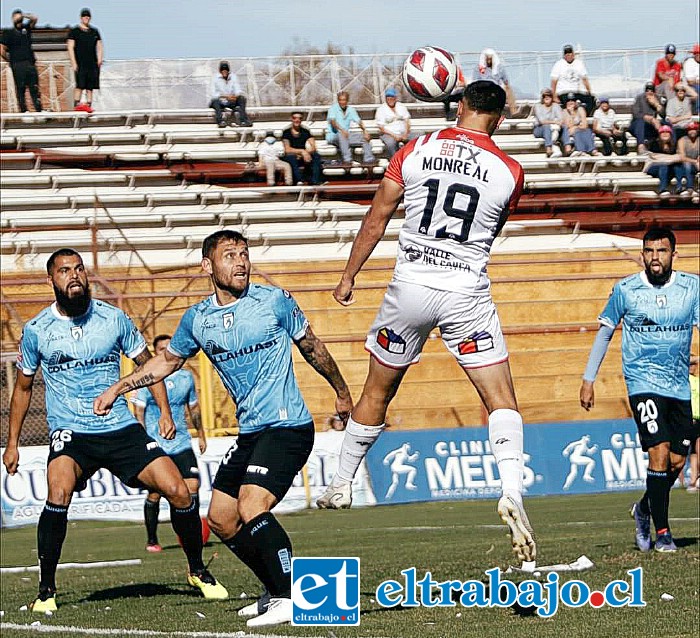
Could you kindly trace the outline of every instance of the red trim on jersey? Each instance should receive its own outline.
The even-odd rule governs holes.
[[[406,155],[413,150],[419,138],[414,138],[402,147],[392,158],[385,172],[384,176],[394,181],[403,188],[405,188],[402,172],[402,165]]]
[[[500,149],[486,132],[472,129],[458,127],[454,127],[440,132],[438,139],[442,138],[444,133],[449,133],[449,135],[443,136],[449,139],[458,139],[457,135],[465,133],[471,137],[472,135],[479,136],[472,139],[475,145],[494,154],[505,163],[512,175],[516,186],[514,193],[518,190],[518,184],[521,183],[520,192],[522,192],[522,182],[524,182],[524,175],[522,167],[518,162]],[[521,195],[518,194],[515,204]]]

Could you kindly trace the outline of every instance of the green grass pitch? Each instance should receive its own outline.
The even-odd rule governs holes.
[[[597,589],[615,579],[627,579],[626,571],[641,565],[644,569],[644,598],[648,605],[644,609],[563,608],[550,620],[505,609],[444,608],[382,609],[373,601],[377,584],[386,579],[401,580],[400,570],[416,566],[419,576],[429,569],[436,580],[469,580],[482,578],[486,569],[506,566],[514,562],[505,530],[495,512],[495,501],[448,502],[334,511],[308,511],[280,517],[293,540],[296,556],[359,556],[361,560],[361,626],[344,628],[278,626],[255,633],[283,636],[402,638],[476,636],[480,638],[679,637],[700,635],[700,570],[698,496],[676,488],[671,497],[671,526],[680,548],[676,554],[640,554],[633,545],[633,523],[626,512],[637,493],[532,498],[525,501],[538,538],[538,564],[569,562],[584,554],[596,564],[594,570],[561,576],[566,580],[577,577]],[[165,551],[157,556],[144,552],[145,532],[141,525],[104,522],[71,522],[61,561],[78,562],[142,558],[142,566],[58,571],[59,611],[49,618],[18,610],[36,593],[37,574],[1,574],[2,638],[37,635],[39,629],[58,626],[92,629],[95,635],[108,635],[95,629],[115,629],[114,635],[129,635],[125,629],[152,630],[168,635],[174,632],[246,635],[245,623],[235,612],[250,600],[240,599],[242,591],[252,598],[260,591],[254,577],[218,541],[205,548],[205,559],[213,558],[210,569],[230,591],[230,601],[207,603],[185,584],[185,560],[168,523],[158,528]],[[20,529],[3,529],[1,536],[1,566],[36,564],[34,526]],[[39,620],[42,626],[12,630],[7,624],[27,625]],[[675,597],[668,603],[660,600],[662,592]],[[63,631],[49,634],[58,637],[77,635]]]

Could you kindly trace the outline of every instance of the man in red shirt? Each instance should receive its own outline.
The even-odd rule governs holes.
[[[665,56],[656,62],[653,81],[657,95],[668,98],[673,97],[673,91],[676,84],[680,81],[682,69],[681,63],[675,60],[676,48],[674,44],[668,44],[665,49]]]

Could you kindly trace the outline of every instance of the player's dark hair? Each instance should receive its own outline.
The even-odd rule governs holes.
[[[662,240],[663,239],[668,239],[671,246],[672,251],[675,251],[676,245],[676,238],[670,227],[655,227],[648,230],[643,237],[643,243],[650,241]]]
[[[173,337],[172,336],[168,334],[160,334],[153,339],[153,348],[155,349],[160,342],[165,340],[169,340]]]
[[[464,88],[463,99],[466,104],[471,110],[501,115],[506,103],[506,92],[497,84],[488,80],[479,80],[469,84]]]
[[[55,262],[58,257],[65,256],[75,256],[82,260],[81,256],[78,252],[73,249],[69,248],[63,248],[54,252],[49,258],[46,265],[48,275],[51,275]]]
[[[205,258],[211,258],[216,248],[221,241],[228,240],[236,242],[242,242],[248,245],[248,241],[246,237],[239,232],[234,230],[222,229],[224,230],[219,230],[205,238],[202,245],[202,256]]]

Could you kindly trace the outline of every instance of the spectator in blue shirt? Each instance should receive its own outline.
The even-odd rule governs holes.
[[[240,126],[252,126],[246,112],[246,108],[247,100],[243,94],[239,83],[235,74],[230,73],[230,68],[228,62],[222,61],[219,65],[219,74],[213,79],[210,96],[211,100],[209,106],[215,110],[216,121],[219,127],[223,129],[226,125],[225,114],[225,109],[230,109],[234,115],[237,111],[240,122]]]
[[[339,148],[343,163],[352,163],[351,146],[361,144],[363,149],[363,161],[368,164],[376,161],[370,145],[370,135],[356,109],[349,105],[349,95],[347,91],[342,91],[337,94],[337,102],[328,110],[327,123],[326,141]],[[353,124],[360,128],[361,132],[355,129],[351,130]]]

